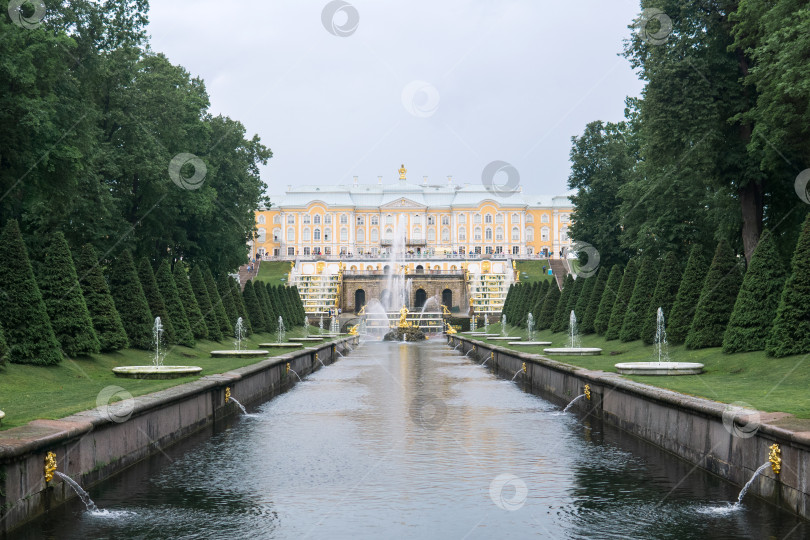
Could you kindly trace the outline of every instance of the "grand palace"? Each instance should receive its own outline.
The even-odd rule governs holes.
[[[440,183],[423,178],[421,183],[408,183],[403,165],[396,183],[386,185],[379,176],[376,184],[363,184],[355,177],[352,185],[321,186],[289,186],[283,197],[271,198],[272,207],[256,210],[257,234],[251,250],[252,255],[267,258],[298,260],[312,258],[385,256],[391,248],[399,224],[408,254],[442,256],[463,256],[490,255],[513,258],[556,255],[570,243],[568,231],[572,206],[567,196],[549,196],[525,194],[519,187],[516,192],[500,194],[480,184],[455,184],[451,177]]]

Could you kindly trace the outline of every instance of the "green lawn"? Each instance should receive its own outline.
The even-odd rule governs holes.
[[[84,410],[95,408],[97,396],[102,389],[111,385],[120,386],[135,396],[141,395],[196,380],[201,376],[225,372],[232,369],[256,363],[257,359],[218,359],[210,357],[209,351],[220,349],[233,349],[232,341],[227,340],[222,342],[200,341],[194,349],[181,346],[173,347],[164,361],[165,365],[191,365],[203,367],[202,375],[168,380],[140,380],[115,377],[111,369],[118,366],[151,364],[151,352],[132,349],[63,361],[58,366],[46,367],[12,364],[0,365],[0,409],[7,413],[0,430],[22,425],[34,419],[57,419]],[[269,334],[256,334],[249,337],[246,348],[258,348],[259,342],[276,342],[276,336]],[[303,328],[298,327],[288,331],[286,337],[300,337],[304,335]],[[270,354],[280,355],[295,349],[284,349],[270,350]],[[310,327],[310,333],[317,333],[319,329]]]
[[[547,274],[549,267],[549,262],[546,260],[539,260],[535,261],[516,261],[517,270],[520,272],[520,281],[523,282],[529,283],[537,281],[550,281],[553,277]],[[542,266],[546,266],[546,274],[543,274]]]
[[[700,375],[672,376],[626,376],[628,379],[705,398],[724,403],[743,402],[763,411],[792,413],[799,418],[810,418],[810,397],[806,391],[810,386],[810,355],[798,355],[779,359],[767,357],[763,351],[749,353],[725,354],[718,348],[691,350],[680,346],[669,348],[671,361],[699,362],[705,364],[705,372]],[[653,361],[653,347],[645,345],[640,341],[624,343],[617,340],[607,341],[596,335],[581,336],[582,346],[603,348],[602,356],[553,356],[555,360],[589,369],[615,372],[614,363],[630,361]],[[554,346],[567,346],[568,335],[562,333],[536,332],[535,339],[539,341],[551,341]],[[527,352],[543,354],[542,347],[527,347],[509,346],[497,341],[487,341],[492,344],[496,344]],[[509,335],[519,335],[526,339],[526,330],[509,326]],[[494,324],[489,326],[491,333],[500,333],[500,324]]]
[[[262,261],[259,267],[259,271],[256,279],[260,281],[266,282],[272,285],[285,284],[290,270],[290,261]]]

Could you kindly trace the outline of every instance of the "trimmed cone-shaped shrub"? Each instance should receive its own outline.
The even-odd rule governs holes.
[[[111,292],[128,338],[130,347],[146,350],[152,349],[152,332],[154,321],[146,298],[143,291],[130,251],[126,248],[110,265],[108,279]]]
[[[666,323],[667,338],[669,343],[674,345],[683,344],[688,333],[700,296],[708,267],[707,262],[700,247],[696,245],[692,248],[672,309],[671,314]]]
[[[173,326],[172,318],[166,306],[165,300],[159,289],[151,264],[148,258],[142,257],[138,265],[138,276],[153,317],[160,317],[164,331],[164,335],[167,343],[172,344],[177,343],[177,336]]]
[[[611,340],[618,339],[623,323],[625,314],[627,313],[638,274],[638,264],[635,259],[631,259],[625,269],[621,284],[617,293],[616,298],[611,313],[607,329],[604,336],[606,340]]]
[[[5,363],[8,352],[8,347],[3,330],[0,324],[0,365],[3,365]]]
[[[61,350],[50,323],[45,304],[33,272],[17,221],[10,219],[0,235],[0,303],[0,321],[6,332],[6,340],[9,348],[8,357],[10,362],[27,364],[46,365],[58,364],[62,358]]]
[[[527,283],[522,292],[518,308],[514,314],[512,323],[517,326],[521,326],[521,322],[525,319],[531,305],[532,300],[537,290],[536,283]]]
[[[571,297],[575,288],[575,281],[572,275],[568,274],[565,279],[559,299],[556,306],[553,321],[551,327],[552,332],[559,332],[564,330],[568,324],[570,313],[567,307]]]
[[[173,276],[179,297],[183,305],[194,338],[199,339],[207,339],[209,335],[207,325],[191,285],[191,281],[183,261],[178,260],[175,264],[173,272]]]
[[[237,304],[233,295],[233,288],[231,282],[236,281],[226,273],[223,272],[219,274],[217,281],[217,285],[226,315],[232,327],[235,325],[236,321],[240,315],[237,308]],[[233,331],[230,335],[235,335]]]
[[[246,308],[252,325],[253,331],[259,333],[268,331],[266,322],[256,294],[253,282],[248,280],[242,293]]]
[[[512,298],[510,302],[509,308],[506,312],[507,318],[508,320],[516,318],[518,309],[525,286],[525,284],[521,283],[513,284],[513,291]]]
[[[278,330],[278,316],[272,308],[272,305],[269,296],[267,283],[259,281],[254,281],[254,288],[263,313],[268,331],[272,332]],[[292,321],[285,321],[285,327],[292,327]]]
[[[222,341],[223,335],[220,329],[220,324],[211,302],[204,279],[202,272],[199,265],[195,265],[190,272],[189,276],[191,287],[198,305],[205,321],[206,326],[208,330],[208,339],[215,341]]]
[[[551,282],[549,287],[541,309],[537,318],[537,330],[543,330],[548,329],[552,326],[556,309],[560,299],[561,292],[555,280]]]
[[[171,321],[176,343],[189,347],[193,347],[196,342],[186,312],[186,310],[181,300],[170,267],[170,263],[166,260],[162,260],[155,275],[155,279],[158,289],[162,296],[169,319]]]
[[[292,285],[293,293],[293,300],[298,312],[296,324],[301,327],[304,323],[304,319],[306,316],[306,314],[302,299],[298,288],[295,284],[293,287]]]
[[[782,357],[794,354],[802,354],[810,352],[810,213],[806,218],[793,255],[791,273],[785,282],[775,320],[766,345],[766,351],[769,356]]]
[[[268,292],[268,298],[270,302],[270,306],[274,312],[274,313],[283,317],[286,326],[286,321],[289,320],[287,315],[285,315],[283,302],[280,296],[281,291],[279,287],[275,286],[270,286]]]
[[[510,305],[513,299],[513,293],[515,288],[515,284],[510,284],[504,303],[502,310],[502,315],[506,315],[508,319]]]
[[[561,314],[562,318],[560,322],[560,331],[567,331],[569,328],[570,316],[571,312],[575,309],[577,300],[581,294],[583,288],[586,280],[587,279],[581,277],[574,279],[571,292],[567,300],[567,305],[563,313]]]
[[[614,265],[611,269],[600,300],[596,316],[593,323],[594,330],[597,334],[602,335],[606,333],[609,323],[610,318],[617,294],[621,286],[621,282],[623,278],[623,269],[618,265]]]
[[[127,348],[129,343],[123,324],[98,261],[98,256],[92,245],[87,244],[82,247],[77,265],[77,270],[84,299],[102,352],[110,352]]]
[[[664,258],[652,298],[643,323],[641,337],[645,344],[649,345],[654,342],[657,325],[657,311],[660,306],[664,312],[665,323],[668,319],[677,294],[681,279],[681,268],[675,253],[669,252]]]
[[[594,283],[589,297],[579,329],[580,333],[585,334],[595,333],[594,324],[598,312],[601,299],[603,295],[609,272],[606,267],[602,267],[594,279]]]
[[[283,310],[286,315],[285,320],[293,320],[293,308],[292,303],[287,293],[287,287],[283,285],[277,285],[276,288],[283,305]]]
[[[685,342],[686,348],[695,349],[721,346],[726,328],[743,279],[739,262],[736,255],[727,242],[724,240],[719,243],[703,286],[703,290]]]
[[[766,230],[755,249],[734,306],[723,340],[723,352],[728,353],[764,350],[775,319],[785,281],[787,277],[787,271],[779,256],[772,235]]]
[[[202,270],[205,283],[219,326],[224,339],[234,335],[234,328],[230,322],[221,298],[218,288],[211,272],[207,265],[202,265]]]
[[[597,280],[597,276],[583,277],[578,278],[583,281],[583,286],[574,309],[578,323],[578,332],[581,333],[581,325],[586,313],[588,304],[595,284]]]
[[[233,278],[230,283],[233,298],[234,298],[238,314],[243,320],[243,327],[245,330],[247,336],[254,332],[245,304],[242,292],[239,283]]]
[[[44,264],[39,267],[38,278],[40,288],[53,331],[65,355],[69,357],[81,356],[100,352],[100,345],[94,329],[91,317],[84,299],[68,244],[62,232],[56,232],[53,236],[52,241],[46,252]]]
[[[658,279],[658,261],[654,258],[649,256],[643,258],[630,301],[628,309],[625,315],[619,337],[622,342],[634,341],[640,339],[645,317],[649,309]]]
[[[536,301],[530,312],[533,316],[535,324],[535,330],[537,327],[537,322],[548,294],[549,289],[550,285],[550,281],[543,281]],[[528,313],[527,316],[528,319]]]

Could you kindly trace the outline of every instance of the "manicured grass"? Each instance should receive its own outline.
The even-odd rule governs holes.
[[[290,270],[290,262],[286,261],[262,261],[259,267],[259,271],[256,279],[260,281],[266,282],[272,285],[285,284]]]
[[[210,350],[233,349],[232,339],[221,342],[199,341],[194,348],[178,346],[172,348],[164,361],[164,365],[190,365],[202,367],[203,371],[201,375],[168,380],[145,380],[118,378],[110,371],[114,367],[132,365],[151,365],[151,352],[129,349],[108,354],[102,354],[62,361],[60,365],[49,367],[9,364],[0,367],[0,409],[7,414],[0,429],[6,429],[24,424],[35,419],[58,419],[80,411],[95,408],[98,393],[107,386],[118,386],[137,396],[196,380],[202,376],[218,373],[256,363],[257,359],[220,359],[210,357]],[[257,349],[259,343],[276,341],[276,336],[269,334],[257,334],[249,337],[245,348]],[[286,337],[304,337],[303,328],[295,328],[287,332]],[[270,349],[269,356],[284,354],[297,349]],[[318,333],[317,329],[310,328],[310,333]]]
[[[550,281],[553,277],[547,274],[549,267],[549,262],[546,260],[540,260],[536,261],[517,261],[517,269],[520,273],[520,281],[523,282],[529,283],[537,281]],[[546,274],[543,274],[543,266],[546,266]]]
[[[810,395],[806,392],[810,385],[810,355],[799,355],[776,359],[767,357],[763,351],[746,353],[724,354],[720,348],[689,350],[682,346],[669,346],[669,356],[672,361],[697,362],[705,364],[705,372],[700,375],[662,376],[626,376],[628,379],[724,403],[743,402],[763,411],[792,413],[799,418],[810,418]],[[553,355],[553,359],[588,369],[615,372],[614,363],[633,361],[653,361],[653,347],[645,345],[642,341],[623,343],[617,340],[607,341],[596,335],[581,336],[582,347],[599,347],[603,349],[602,356],[567,356]],[[563,333],[544,332],[536,332],[535,339],[539,341],[552,341],[551,347],[567,347],[568,336]],[[487,341],[490,343],[542,355],[544,346],[528,347],[510,346],[498,341]],[[527,337],[527,330],[509,326],[508,335]],[[489,327],[491,333],[500,333],[500,324],[494,324]]]

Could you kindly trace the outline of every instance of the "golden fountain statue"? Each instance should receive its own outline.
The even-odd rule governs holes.
[[[404,165],[403,163],[398,171],[399,173],[399,179],[402,180],[406,180],[406,176],[407,170]]]
[[[47,452],[45,459],[45,481],[49,482],[53,479],[54,473],[57,469],[56,456],[54,452]]]
[[[398,328],[405,328],[410,326],[410,323],[407,322],[407,316],[409,312],[406,306],[402,305],[404,306],[400,309],[400,318],[398,324]]]
[[[354,325],[349,328],[349,335],[356,336],[358,335],[358,329],[359,325]]]

